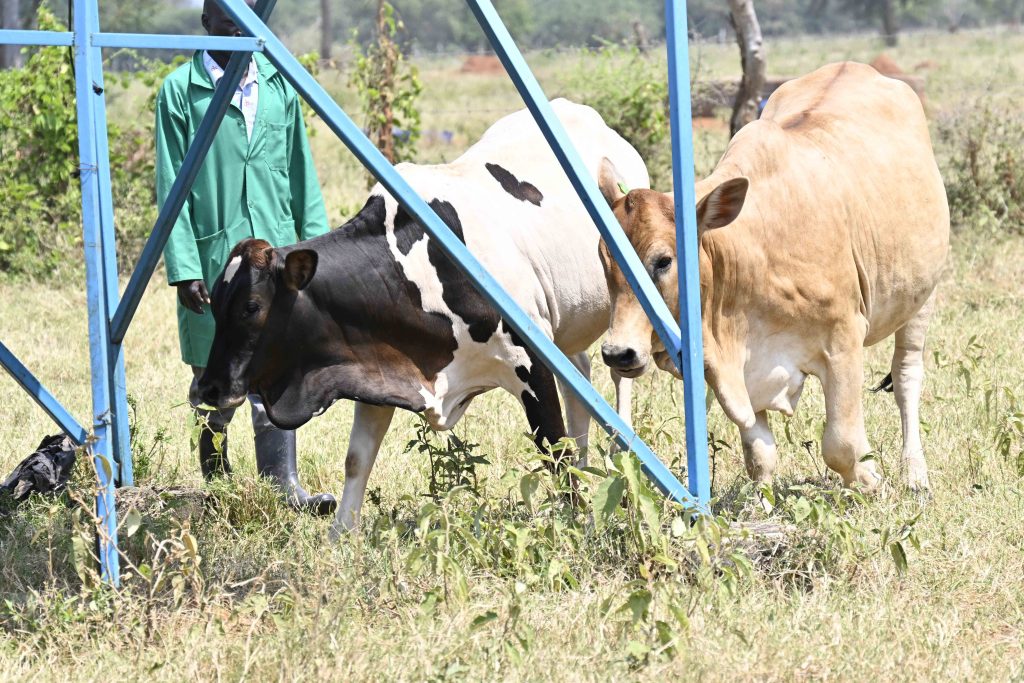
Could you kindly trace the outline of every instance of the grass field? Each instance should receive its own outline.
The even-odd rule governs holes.
[[[130,566],[120,593],[95,587],[79,538],[88,521],[61,502],[36,501],[0,519],[0,672],[7,679],[57,680],[132,679],[528,680],[689,679],[732,680],[1004,680],[1024,678],[1024,239],[978,221],[959,226],[929,337],[923,415],[933,491],[928,499],[910,494],[901,483],[899,417],[891,395],[864,394],[868,434],[888,483],[868,499],[842,492],[816,453],[824,414],[819,387],[810,382],[798,415],[788,421],[772,416],[782,455],[771,521],[787,528],[781,537],[748,539],[725,523],[765,520],[746,482],[737,432],[715,405],[710,414],[718,522],[686,527],[672,506],[659,507],[662,524],[648,524],[653,495],[631,482],[632,470],[584,481],[585,498],[622,480],[633,505],[613,509],[596,529],[585,512],[566,509],[547,476],[532,473],[538,465],[521,411],[512,397],[494,392],[479,398],[455,431],[491,464],[476,466],[478,493],[462,488],[435,502],[427,497],[431,461],[406,449],[408,442],[442,444],[436,437],[418,437],[416,416],[398,415],[374,470],[363,533],[329,545],[326,521],[294,515],[254,476],[251,432],[241,417],[232,428],[233,480],[215,485],[205,506],[190,493],[203,487],[189,446],[188,369],[178,361],[173,292],[157,274],[126,341],[127,373],[134,403],[139,480],[143,487],[182,490],[182,495],[137,495],[123,506],[142,513],[125,543]],[[88,354],[81,282],[0,282],[0,336],[83,421],[89,407]],[[1018,109],[1024,102],[1024,35],[1018,34],[909,35],[890,55],[907,69],[927,60],[929,116],[943,126],[990,99]],[[460,75],[456,58],[424,62],[423,129],[454,132],[453,145],[423,144],[424,161],[452,158],[501,114],[518,108],[518,98],[502,75]],[[301,472],[307,487],[340,493],[352,406],[343,402],[299,431]],[[634,423],[666,462],[683,463],[680,384],[662,375],[645,377],[637,386]],[[54,429],[11,381],[0,384],[0,470],[7,471]],[[872,60],[881,43],[868,37],[771,42],[770,72],[794,76],[836,59]],[[350,215],[366,195],[362,171],[324,129],[312,141],[332,221]],[[530,58],[550,95],[566,92],[571,75],[587,67],[583,54],[537,54]],[[702,79],[738,73],[734,46],[704,45],[692,57]],[[698,170],[708,170],[726,144],[721,132],[703,130],[698,137]],[[870,350],[866,375],[873,382],[887,372],[892,341]],[[960,151],[939,143],[936,149],[944,169]],[[610,382],[595,358],[597,385],[610,397]],[[322,80],[340,93],[345,77],[327,72]],[[74,487],[77,496],[89,497],[84,473]]]

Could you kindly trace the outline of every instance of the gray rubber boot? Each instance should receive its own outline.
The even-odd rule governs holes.
[[[270,479],[285,496],[290,506],[299,511],[307,512],[319,516],[333,515],[338,503],[334,496],[328,493],[309,495],[299,483],[297,471],[296,434],[291,430],[286,431],[270,427],[259,431],[255,435],[256,464],[259,475]]]

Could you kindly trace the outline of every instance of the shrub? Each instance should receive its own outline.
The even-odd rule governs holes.
[[[1004,110],[990,102],[982,102],[970,109],[963,110],[940,121],[938,129],[938,142],[948,148],[943,173],[954,227],[990,228],[999,231],[1024,233],[1024,123],[1017,112]]]
[[[0,222],[0,272],[41,275],[58,267],[63,256],[81,245],[79,185],[73,174],[78,154],[74,88],[69,49],[57,47],[45,47],[32,52],[23,68],[0,71]],[[45,8],[40,10],[38,20],[40,30],[62,30],[54,16]]]
[[[671,154],[666,63],[644,55],[637,50],[613,46],[607,46],[597,51],[586,53],[568,82],[568,98],[591,106],[601,114],[607,124],[629,142],[646,162],[651,177],[652,187],[666,189],[671,185]]]

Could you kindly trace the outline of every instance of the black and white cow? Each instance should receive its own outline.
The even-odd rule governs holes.
[[[251,390],[261,393],[271,421],[283,428],[297,428],[341,398],[358,401],[347,454],[344,493],[333,528],[334,533],[357,525],[368,477],[396,407],[421,413],[436,430],[450,429],[464,413],[473,397],[500,386],[520,399],[539,448],[569,435],[585,453],[590,418],[584,407],[563,389],[569,430],[563,421],[555,378],[471,285],[470,281],[379,184],[360,212],[340,229],[293,246],[275,249],[259,239],[238,243],[212,296],[217,335],[200,388],[204,401],[220,407],[237,406]],[[397,169],[528,314],[586,377],[590,372],[587,350],[609,326],[610,300],[598,252],[599,234],[528,112],[523,110],[497,121],[474,146],[452,163],[434,166],[402,164]],[[590,108],[559,99],[551,103],[595,180],[606,156],[631,188],[649,187],[648,175],[641,157]],[[629,419],[631,380],[615,377],[618,411]]]

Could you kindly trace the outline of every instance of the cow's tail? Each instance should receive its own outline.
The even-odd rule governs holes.
[[[893,391],[893,381],[892,374],[891,372],[884,377],[879,384],[870,390],[873,393],[885,392],[892,393]]]

